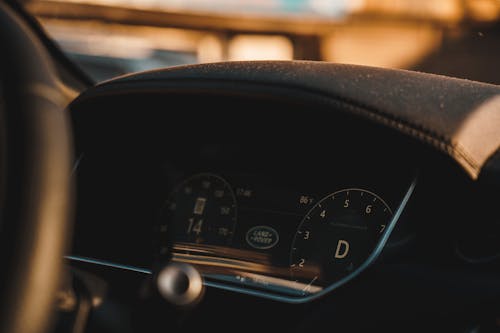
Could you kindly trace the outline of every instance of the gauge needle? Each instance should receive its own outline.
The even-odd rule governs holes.
[[[318,279],[318,276],[315,276],[313,280],[301,291],[306,292],[307,292],[315,281]]]

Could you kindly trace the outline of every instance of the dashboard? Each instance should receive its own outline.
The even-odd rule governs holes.
[[[201,273],[207,295],[195,312],[196,321],[179,324],[184,328],[210,326],[215,316],[224,311],[227,328],[245,321],[250,328],[259,329],[261,320],[249,321],[250,312],[281,324],[283,329],[302,330],[326,323],[343,331],[390,324],[398,330],[405,329],[404,320],[416,321],[415,314],[427,314],[415,327],[423,329],[438,318],[446,329],[449,317],[441,316],[443,310],[456,316],[468,310],[466,317],[479,322],[481,306],[473,309],[470,305],[492,300],[500,289],[497,285],[500,225],[493,219],[498,192],[484,177],[477,182],[457,160],[429,144],[423,144],[419,136],[408,135],[403,125],[391,127],[351,110],[349,101],[331,103],[322,95],[313,95],[307,90],[299,99],[294,87],[284,85],[191,78],[190,68],[180,69],[181,77],[172,83],[159,73],[137,75],[137,81],[124,79],[97,86],[70,105],[75,128],[77,159],[74,169],[78,184],[75,234],[72,251],[67,257],[73,265],[106,277],[118,291],[117,297],[132,293],[133,297],[122,302],[137,305],[141,324],[162,322],[162,306],[145,307],[142,286],[170,261],[192,264]],[[386,316],[389,311],[398,317],[398,322]],[[340,86],[363,81],[357,77]],[[371,91],[359,91],[360,100]],[[393,95],[394,105],[403,107]],[[203,68],[195,75],[206,76]],[[366,321],[355,321],[361,315]]]

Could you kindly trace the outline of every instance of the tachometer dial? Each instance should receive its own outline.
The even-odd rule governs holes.
[[[323,287],[331,284],[350,274],[366,261],[374,249],[386,226],[391,220],[392,212],[388,205],[377,195],[366,190],[353,188],[339,191],[329,195],[316,204],[303,219],[295,236],[292,246],[290,264],[292,278],[301,282]]]
[[[170,196],[166,203],[164,210],[163,218],[160,226],[160,230],[167,230],[169,225],[173,233],[173,242],[181,242],[215,245],[228,245],[231,240],[236,221],[237,210],[235,196],[230,186],[225,180],[218,176],[211,174],[197,174],[186,180],[178,186]]]

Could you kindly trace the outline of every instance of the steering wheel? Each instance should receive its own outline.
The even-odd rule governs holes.
[[[63,259],[71,230],[71,214],[72,192],[71,187],[72,140],[69,117],[65,110],[65,106],[69,100],[54,77],[50,61],[45,49],[29,27],[4,3],[0,1],[0,209],[1,284],[0,333],[43,333],[49,330],[55,307],[56,294],[63,275]]]

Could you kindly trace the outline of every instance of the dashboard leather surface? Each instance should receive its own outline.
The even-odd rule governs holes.
[[[211,90],[220,94],[221,82],[233,92],[244,92],[251,84],[252,93],[266,95],[271,87],[290,90],[289,99],[298,101],[305,95],[315,95],[335,105],[339,111],[350,113],[394,129],[429,145],[453,158],[474,180],[487,168],[497,168],[496,163],[488,162],[500,147],[500,87],[493,85],[441,76],[408,71],[306,61],[255,61],[253,62],[229,62],[175,67],[167,69],[126,76],[101,84],[98,89],[101,93],[109,89],[132,87],[138,87],[141,82],[154,89],[161,89],[163,85],[192,89]]]

